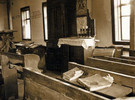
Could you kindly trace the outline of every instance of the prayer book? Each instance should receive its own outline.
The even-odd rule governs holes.
[[[111,76],[103,77],[101,75],[97,74],[83,78],[79,78],[78,81],[81,85],[82,85],[87,89],[91,91],[94,91],[99,90],[104,88],[109,87],[111,86],[113,82],[113,78]]]
[[[84,72],[78,68],[76,67],[64,73],[63,74],[63,79],[67,81],[76,81],[79,77],[83,75]]]

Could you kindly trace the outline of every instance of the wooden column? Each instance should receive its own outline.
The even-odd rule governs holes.
[[[135,56],[135,7],[134,4],[135,6],[135,1],[133,0],[131,0],[131,12],[130,25],[130,56]]]

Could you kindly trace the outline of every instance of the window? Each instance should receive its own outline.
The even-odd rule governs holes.
[[[44,37],[45,41],[48,40],[48,27],[47,14],[47,3],[43,3],[42,5],[43,9],[43,21],[44,33]]]
[[[30,8],[28,7],[24,7],[26,8],[21,8],[21,13],[22,27],[22,38],[27,40],[31,39],[31,35],[30,26]]]
[[[122,43],[120,44],[125,43],[129,43],[130,39],[130,16],[131,12],[130,8],[131,10],[130,5],[131,7],[130,2],[130,0],[112,0],[112,13],[113,11],[112,16],[112,20],[113,26],[112,24],[113,34],[113,39],[114,43]]]

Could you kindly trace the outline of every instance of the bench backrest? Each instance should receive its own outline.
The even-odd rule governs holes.
[[[95,48],[93,51],[92,57],[93,55],[93,57],[100,56],[106,56],[113,57],[115,52],[115,49],[113,48]]]

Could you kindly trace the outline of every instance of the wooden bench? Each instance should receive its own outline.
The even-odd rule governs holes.
[[[96,92],[91,92],[83,88],[76,85],[62,80],[62,78],[60,79],[52,76],[48,76],[45,72],[44,74],[39,72],[34,71],[30,69],[24,68],[24,73],[25,93],[25,97],[28,99],[35,99],[41,98],[39,99],[56,100],[76,100],[110,100],[110,98],[106,96],[97,94]],[[134,92],[132,92],[134,95],[135,91],[135,77],[131,75],[128,75],[111,71],[106,70],[98,68],[91,67],[89,66],[83,65],[73,62],[69,62],[68,64],[68,68],[69,70],[73,68],[77,67],[82,70],[87,74],[91,74],[92,75],[97,74],[101,74],[99,75],[105,76],[109,74],[114,78],[115,83],[123,85],[130,88]]]
[[[105,57],[107,58],[104,57],[104,59],[99,57],[100,58],[96,57],[98,58],[88,57],[86,65],[91,66],[97,68],[99,68],[112,71],[124,74],[131,75],[135,76],[135,68],[134,61],[130,61],[132,60],[128,61],[127,59],[127,61],[123,59],[115,58],[117,59],[113,58],[109,58]]]
[[[40,60],[40,57],[38,55],[34,54],[30,54],[20,55],[9,53],[2,53],[1,62],[2,69],[1,67],[2,74],[2,78],[4,82],[3,87],[4,87],[3,91],[4,89],[4,93],[2,93],[6,96],[4,97],[5,96],[1,96],[5,98],[3,99],[7,99],[6,100],[13,96],[16,98],[18,98],[18,87],[17,83],[18,73],[21,73],[22,77],[23,75],[23,67],[25,67],[32,70],[41,71],[38,68],[38,64]],[[9,67],[10,65],[11,67],[11,68]],[[21,63],[21,67],[20,65]]]
[[[111,100],[107,98],[86,90],[69,83],[63,81],[59,79],[57,79],[53,77],[46,75],[46,73],[42,74],[44,73],[37,72],[27,68],[24,68],[24,82],[25,90],[24,88],[25,92],[24,91],[25,95],[25,98],[28,99],[33,100],[37,99],[44,100]]]
[[[69,62],[69,69],[71,69],[77,67],[84,71],[86,73],[94,75],[95,74],[99,74],[103,76],[105,76],[109,74],[114,78],[114,82],[118,84],[125,85],[123,86],[131,87],[133,90],[133,94],[135,94],[135,84],[134,86],[135,82],[135,76],[128,75],[115,72],[102,69],[98,68],[96,68],[89,66],[78,64],[73,62]]]

